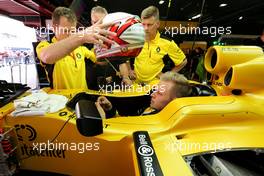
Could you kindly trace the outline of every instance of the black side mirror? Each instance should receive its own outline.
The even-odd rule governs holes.
[[[75,109],[77,118],[76,123],[78,131],[84,136],[90,137],[98,135],[103,133],[103,128],[102,119],[96,107],[95,102],[87,100],[81,100],[77,102]]]

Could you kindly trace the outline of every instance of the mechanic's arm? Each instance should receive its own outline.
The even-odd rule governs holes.
[[[187,64],[187,59],[185,58],[182,63],[176,66],[172,69],[173,70],[171,71],[178,72]]]
[[[187,60],[185,54],[183,52],[177,45],[173,40],[170,44],[169,48],[168,49],[168,54],[170,58],[171,58],[175,65],[175,67],[171,70],[177,72],[178,72],[187,64]]]
[[[187,59],[185,58],[182,63],[178,65],[171,69],[173,70],[170,71],[179,72],[187,63]],[[160,79],[160,78],[163,73],[164,72],[160,72],[156,77],[156,78]]]
[[[128,86],[132,85],[132,82],[129,77],[129,69],[127,63],[127,62],[120,64],[119,67],[120,73],[122,78],[122,82],[126,85]]]
[[[125,64],[127,64],[128,72],[129,72],[129,76],[130,80],[136,80],[137,77],[136,76],[135,71],[131,68],[130,61],[129,61]]]
[[[42,49],[39,56],[40,56],[41,61],[47,64],[53,64],[60,59],[67,55],[79,46],[80,46],[85,43],[91,43],[103,45],[103,41],[110,43],[112,43],[113,42],[104,36],[111,35],[115,35],[115,33],[111,32],[108,31],[103,29],[104,28],[110,24],[106,24],[108,25],[100,25],[96,26],[96,31],[93,26],[88,28],[84,31],[72,35],[65,39],[52,44]]]

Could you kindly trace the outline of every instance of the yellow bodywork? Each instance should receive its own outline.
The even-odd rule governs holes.
[[[164,176],[171,176],[175,175],[184,176],[193,175],[192,171],[186,163],[184,157],[196,154],[230,150],[264,148],[264,91],[263,87],[264,63],[259,62],[259,57],[263,57],[258,47],[221,46],[210,48],[209,53],[212,49],[222,61],[217,60],[215,70],[210,66],[211,62],[208,53],[205,62],[205,66],[212,75],[212,86],[219,96],[178,98],[169,103],[162,111],[153,115],[130,117],[119,117],[103,120],[103,133],[93,137],[86,137],[81,135],[76,128],[76,116],[73,112],[65,108],[59,112],[43,116],[21,117],[13,117],[5,113],[1,116],[5,127],[15,127],[19,138],[18,143],[22,169],[59,173],[68,175],[129,176],[140,175],[138,163],[132,134],[137,131],[148,131],[150,138]],[[61,94],[71,98],[81,90],[45,90],[49,93]],[[39,154],[32,148],[37,145],[43,147],[52,141],[55,149]],[[230,85],[225,85],[226,74],[232,66],[234,71],[230,80]],[[124,92],[114,92],[109,96],[127,96]],[[232,95],[233,89],[240,89],[240,95]],[[10,113],[6,108],[12,108],[12,103],[0,109]],[[104,94],[99,92],[88,91],[87,94]],[[256,87],[243,85],[243,82],[252,84]],[[143,92],[133,95],[140,96],[147,92]],[[251,79],[247,74],[256,75]],[[57,147],[64,144],[64,149]]]

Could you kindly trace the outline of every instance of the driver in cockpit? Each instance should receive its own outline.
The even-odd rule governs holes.
[[[151,100],[150,107],[146,109],[143,113],[137,115],[148,115],[157,113],[163,109],[167,104],[176,98],[185,97],[189,96],[191,92],[191,89],[188,83],[188,81],[183,75],[176,72],[170,71],[165,73],[160,77],[160,81],[156,89],[151,95]],[[113,105],[106,97],[102,96],[99,96],[97,100],[96,105],[98,109],[103,109],[107,118],[110,118],[116,115],[116,109]]]

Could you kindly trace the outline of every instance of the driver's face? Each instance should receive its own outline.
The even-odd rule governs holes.
[[[170,81],[160,81],[155,92],[151,94],[151,102],[150,107],[156,109],[156,110],[160,110],[164,108],[167,104],[175,98],[175,96],[172,92],[174,88],[174,83]]]

